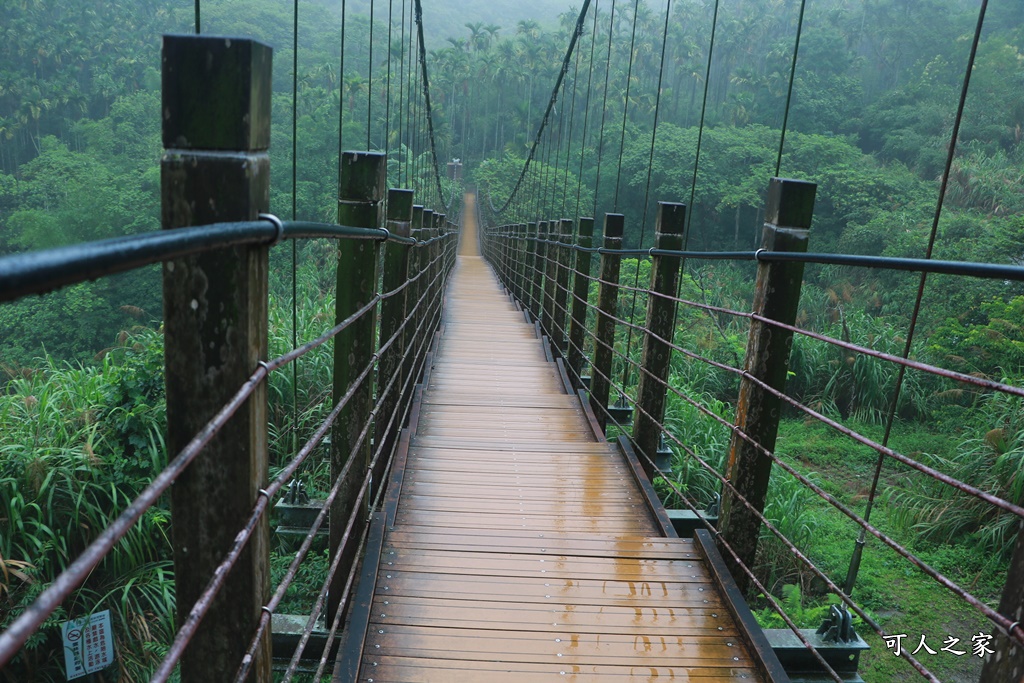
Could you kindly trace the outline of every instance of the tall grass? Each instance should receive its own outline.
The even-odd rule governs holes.
[[[37,369],[17,371],[7,367],[9,379],[0,398],[0,431],[4,436],[0,452],[0,586],[0,628],[6,627],[130,502],[164,463],[163,424],[162,337],[151,329],[121,336],[121,345],[107,353],[96,367],[73,366],[46,359]],[[161,648],[173,632],[174,595],[170,557],[169,514],[165,504],[150,509],[2,672],[8,681],[64,681],[63,658],[57,623],[106,609],[111,609],[119,681],[145,680],[162,655]]]

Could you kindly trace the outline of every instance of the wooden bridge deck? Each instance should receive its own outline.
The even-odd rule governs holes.
[[[397,510],[384,533],[358,676],[359,681],[394,682],[648,680],[659,678],[706,682],[763,680],[694,541],[663,537],[623,456],[614,445],[597,441],[577,398],[565,392],[556,365],[546,360],[540,341],[476,252],[473,225],[465,226],[463,247],[448,295],[445,327],[421,403],[418,427],[410,442]]]

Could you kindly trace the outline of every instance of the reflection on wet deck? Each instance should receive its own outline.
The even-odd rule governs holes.
[[[359,680],[405,682],[607,680],[753,681],[761,679],[693,541],[660,537],[627,466],[614,446],[595,441],[577,400],[563,391],[556,367],[547,361],[533,330],[511,304],[476,251],[474,226],[465,226],[463,246],[448,297],[445,328],[421,408],[418,431],[412,439],[394,526],[386,532]]]

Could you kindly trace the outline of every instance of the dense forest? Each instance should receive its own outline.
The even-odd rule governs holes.
[[[496,222],[622,212],[627,216],[627,245],[652,246],[655,201],[690,201],[689,247],[704,250],[750,249],[759,240],[765,189],[775,170],[786,120],[779,174],[818,182],[811,251],[924,257],[978,9],[977,0],[819,0],[808,2],[786,115],[800,3],[783,0],[679,0],[666,7],[646,2],[594,2],[522,191]],[[164,463],[160,272],[149,269],[0,305],[0,627],[27,604]],[[159,229],[160,34],[194,30],[192,1],[12,0],[0,7],[0,255]],[[390,184],[412,186],[429,198],[434,175],[420,109],[412,125],[408,104],[421,86],[411,74],[411,2],[354,2],[347,7],[344,48],[339,40],[339,2],[299,2],[299,55],[292,54],[293,4],[285,0],[204,0],[202,32],[254,36],[275,46],[271,210],[281,217],[334,220],[338,146],[387,151]],[[551,96],[579,9],[545,3],[429,3],[424,3],[427,60],[439,161],[462,160],[466,184],[479,187],[482,205],[499,208],[511,195]],[[933,257],[1019,265],[1024,254],[1024,6],[1016,0],[992,0],[985,20]],[[1007,500],[1024,501],[1024,418],[1018,401],[909,372],[898,407],[892,446]],[[904,471],[889,466],[877,524],[988,601],[996,600],[1013,540],[1012,520]],[[1024,377],[1024,287],[1010,282],[934,276],[928,280],[911,356],[955,370],[1019,385]],[[119,680],[143,680],[165,649],[174,624],[168,510],[156,507],[49,625],[106,604],[117,612]],[[903,351],[919,276],[813,265],[806,270],[799,325],[896,355]],[[801,337],[794,344],[789,394],[880,440],[897,377],[895,367]],[[976,632],[986,625],[880,551],[866,557],[856,597],[884,623],[916,632]],[[862,509],[875,455],[791,414],[784,422],[778,450],[843,501]],[[838,581],[843,578],[856,533],[801,488],[779,479],[766,513]],[[328,356],[305,365],[294,392],[284,376],[272,388],[272,448],[282,457],[293,429],[302,433],[322,413]],[[780,547],[765,539],[757,570],[808,626],[816,626],[828,596]],[[752,266],[690,260],[682,297],[737,310],[750,310]],[[742,363],[747,321],[683,310],[675,341],[723,364]],[[300,245],[297,304],[304,335],[314,336],[330,313],[331,247],[312,241]],[[737,388],[734,377],[676,358],[671,383],[730,421]],[[679,399],[667,412],[672,433],[721,468],[729,432]],[[271,354],[291,347],[291,261],[272,255]],[[50,629],[34,638],[7,680],[61,680]],[[717,486],[679,451],[670,477],[703,505]],[[869,680],[902,680],[909,674],[876,637],[864,676]],[[976,657],[927,662],[947,680],[976,680]],[[622,280],[646,282],[648,264],[626,261]],[[642,319],[644,307],[624,299],[621,312]],[[623,331],[621,346],[636,356],[638,344]],[[294,113],[297,180],[291,182]]]

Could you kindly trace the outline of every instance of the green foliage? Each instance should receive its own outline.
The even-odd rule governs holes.
[[[6,626],[118,515],[165,464],[163,433],[162,338],[151,330],[141,330],[136,336],[125,335],[122,345],[108,353],[99,367],[71,366],[49,359],[40,368],[22,370],[9,380],[0,399],[0,431],[5,435],[0,450],[0,560],[5,566],[0,585],[0,629]],[[105,609],[112,610],[116,651],[122,681],[144,680],[158,662],[173,630],[174,594],[170,555],[170,517],[165,504],[151,507],[12,662],[11,673],[22,680],[63,680],[60,637],[55,635],[58,622]]]

